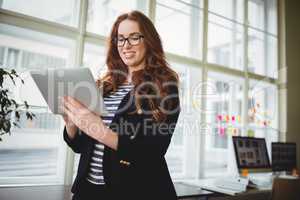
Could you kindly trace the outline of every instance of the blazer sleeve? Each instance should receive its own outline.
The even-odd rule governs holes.
[[[76,153],[81,153],[82,151],[82,135],[80,130],[78,129],[77,133],[76,133],[74,138],[72,139],[68,136],[67,132],[66,127],[64,127],[63,136],[64,140],[71,149]]]
[[[162,122],[156,122],[152,117],[152,115],[141,114],[139,118],[138,122],[135,126],[131,131],[137,131],[137,134],[134,138],[132,137],[133,133],[119,133],[118,142],[117,153],[120,160],[126,160],[129,162],[140,162],[138,161],[146,162],[150,161],[154,159],[162,159],[166,152],[171,141],[171,138],[173,133],[179,116],[180,110],[180,104],[178,94],[178,89],[176,85],[176,88],[172,90],[170,94],[174,104],[171,112],[167,114],[166,119]]]

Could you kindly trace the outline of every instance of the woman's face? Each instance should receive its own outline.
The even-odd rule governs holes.
[[[126,19],[119,24],[118,31],[118,39],[117,37],[118,51],[120,56],[122,60],[126,65],[134,70],[135,69],[140,69],[144,67],[145,63],[145,54],[146,50],[144,42],[144,36],[141,34],[138,23],[135,21]]]

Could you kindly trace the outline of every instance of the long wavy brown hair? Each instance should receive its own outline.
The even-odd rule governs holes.
[[[144,37],[143,41],[146,49],[145,56],[145,67],[141,70],[133,72],[132,76],[132,80],[134,87],[134,94],[136,110],[138,112],[146,108],[151,112],[154,119],[158,121],[163,121],[166,116],[166,110],[172,109],[172,101],[165,101],[162,103],[163,99],[167,97],[170,92],[170,85],[178,85],[178,74],[170,68],[168,63],[166,60],[165,55],[160,37],[158,33],[150,19],[142,13],[138,11],[131,11],[133,12],[126,13],[119,16],[113,25],[108,41],[108,50],[106,59],[106,63],[108,70],[104,77],[97,79],[97,86],[102,87],[105,95],[112,91],[115,91],[119,85],[125,83],[128,72],[128,67],[122,60],[119,54],[116,41],[118,33],[119,24],[126,19],[134,21],[138,23],[141,33]]]

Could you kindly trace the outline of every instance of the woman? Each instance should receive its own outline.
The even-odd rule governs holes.
[[[91,196],[97,199],[177,199],[164,156],[170,143],[180,110],[177,85],[178,81],[177,73],[170,69],[166,61],[160,38],[152,22],[141,12],[133,11],[119,16],[113,26],[109,39],[107,59],[108,73],[97,81],[98,86],[104,90],[104,102],[110,114],[99,117],[71,97],[64,97],[64,106],[66,127],[64,131],[64,139],[74,152],[81,154],[77,175],[72,188],[74,194],[73,199],[92,199]]]

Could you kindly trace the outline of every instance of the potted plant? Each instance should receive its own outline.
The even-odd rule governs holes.
[[[7,70],[1,67],[0,70],[0,141],[2,141],[1,137],[5,134],[11,134],[11,128],[14,126],[19,127],[18,124],[20,117],[21,110],[23,111],[25,107],[25,111],[26,117],[28,120],[32,120],[35,115],[32,112],[28,111],[29,107],[28,103],[25,101],[21,104],[17,103],[13,97],[11,97],[12,90],[11,92],[9,88],[6,88],[5,83],[7,81],[11,81],[15,87],[16,83],[17,78],[18,79],[20,80],[22,84],[24,84],[24,80],[20,77],[14,69],[10,70]]]

